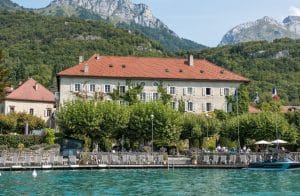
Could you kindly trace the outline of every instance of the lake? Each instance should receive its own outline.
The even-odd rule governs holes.
[[[32,171],[2,171],[0,178],[0,195],[91,195],[300,195],[300,171],[264,171],[234,170],[210,169],[177,169],[173,170],[161,169],[139,169],[121,170],[113,169],[109,170],[63,170],[37,171],[37,178],[32,178]]]

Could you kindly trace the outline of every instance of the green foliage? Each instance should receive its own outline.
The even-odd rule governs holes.
[[[26,135],[25,135],[0,135],[0,145],[4,145],[15,148],[19,147],[17,146],[23,143],[24,147],[29,147],[35,145],[44,143],[45,136]]]
[[[47,133],[46,132],[45,141],[47,144],[55,144],[56,139],[55,132],[57,132],[53,129],[48,128],[46,129],[45,129]]]
[[[130,119],[129,117],[128,130],[126,136],[132,142],[137,142],[141,144],[151,141],[152,128],[152,124],[151,115],[152,113],[154,115],[153,124],[154,144],[158,146],[170,146],[175,145],[179,138],[181,127],[181,121],[180,114],[169,107],[160,102],[156,102],[144,103],[141,102],[131,106]]]
[[[289,123],[290,124],[294,125],[297,129],[299,134],[300,134],[300,110],[296,110],[298,111],[289,112],[285,114],[285,116],[286,118]]]
[[[0,115],[0,127],[1,133],[5,133],[4,134],[13,132],[23,134],[25,129],[26,121],[28,121],[28,126],[29,130],[40,129],[45,128],[46,126],[45,121],[42,119],[38,117],[30,115],[31,114],[21,113],[11,113],[7,115],[1,114]]]
[[[173,96],[167,93],[167,89],[163,87],[163,86],[162,82],[161,84],[159,84],[158,88],[158,92],[160,97],[160,101],[161,100],[164,105],[165,103],[165,105],[170,103],[172,97]]]
[[[58,113],[58,123],[61,129],[65,134],[69,136],[75,134],[81,134],[94,140],[100,137],[100,124],[102,121],[102,114],[100,110],[99,112],[100,107],[98,105],[99,103],[92,101],[76,100],[76,101],[64,103],[64,107],[60,107],[60,111]]]
[[[78,56],[81,55],[88,57],[95,53],[99,53],[102,55],[119,55],[126,56],[130,55],[139,56],[163,56],[167,55],[159,44],[140,34],[132,33],[128,33],[128,30],[120,29],[101,21],[82,20],[77,18],[43,16],[29,12],[23,12],[19,11],[11,12],[2,11],[0,14],[1,27],[0,32],[0,49],[2,48],[4,53],[5,61],[4,65],[9,68],[9,73],[8,77],[11,84],[16,84],[20,81],[26,80],[28,77],[32,77],[47,87],[56,88],[56,74],[61,71],[78,63]]]
[[[165,48],[169,51],[188,50],[194,50],[206,48],[206,46],[197,43],[190,40],[185,39],[181,38],[174,34],[174,32],[173,32],[168,29],[164,27],[159,28],[155,28],[145,27],[134,23],[128,24],[130,25],[123,23],[117,25],[120,27],[125,28],[135,32],[139,32],[150,38],[154,40],[156,40]]]
[[[238,110],[238,114],[247,113],[250,102],[248,90],[247,90],[245,85],[241,85],[239,89],[238,90],[238,98],[236,98],[232,95],[227,97],[227,102],[232,104],[232,110],[231,114],[234,115],[236,115]],[[238,109],[237,111],[237,107],[238,105]]]
[[[300,105],[300,85],[299,81],[300,75],[300,54],[299,50],[300,44],[300,40],[282,39],[274,41],[271,43],[265,41],[241,43],[236,45],[227,46],[215,48],[205,49],[199,52],[198,53],[198,57],[207,59],[212,62],[247,77],[251,79],[250,83],[247,88],[252,99],[258,91],[261,102],[267,102],[271,100],[271,92],[273,87],[276,86],[281,100],[284,105]],[[281,56],[277,56],[283,51],[287,51],[287,54]]]
[[[276,129],[278,132],[279,139],[283,139],[288,141],[291,143],[295,143],[298,137],[299,136],[295,127],[291,126],[287,121],[281,114],[272,112],[262,112],[257,114],[244,114],[237,117],[233,117],[225,122],[223,128],[225,129],[221,132],[221,136],[229,138],[233,140],[237,140],[238,136],[237,135],[238,125],[239,125],[241,145],[245,144],[246,140],[267,140],[271,141],[276,139]]]
[[[214,134],[219,132],[220,128],[220,121],[214,117],[206,116],[203,114],[201,114],[185,113],[183,117],[183,122],[181,135],[181,139],[189,139],[190,147],[200,147],[203,138],[205,137],[207,138]]]
[[[178,101],[178,110],[180,113],[184,113],[185,111],[185,103],[182,98],[179,100]]]
[[[132,105],[139,102],[139,98],[138,97],[143,90],[144,87],[142,85],[138,85],[134,86],[129,82],[127,82],[128,88],[128,92],[127,90],[123,96],[121,96],[125,102],[126,101],[129,105]]]
[[[8,73],[4,66],[3,65],[3,60],[4,62],[2,50],[0,50],[0,102],[4,98],[6,94],[5,89],[6,86],[7,88],[7,82],[8,78],[7,77]]]

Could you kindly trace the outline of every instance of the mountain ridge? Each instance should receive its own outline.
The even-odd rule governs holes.
[[[300,39],[300,17],[295,17],[289,16],[284,19],[282,23],[270,17],[266,16],[255,21],[243,23],[234,27],[227,32],[223,37],[219,45],[220,46],[236,44],[238,43],[252,41],[261,41],[265,40],[270,42],[276,39],[285,38],[285,37],[293,39]],[[291,30],[296,28],[296,30],[294,31]]]
[[[38,9],[35,11],[43,15],[78,17],[84,19],[95,19],[97,20],[102,19],[117,26],[133,31],[138,31],[151,38],[158,41],[169,51],[188,50],[192,50],[206,48],[206,46],[184,38],[181,38],[159,19],[154,16],[148,6],[144,4],[135,4],[128,0],[53,0],[47,7]]]

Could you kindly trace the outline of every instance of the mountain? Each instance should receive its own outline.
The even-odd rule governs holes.
[[[288,29],[292,32],[296,33],[296,34],[300,35],[300,16],[289,16],[283,20],[283,23],[287,28]]]
[[[44,15],[61,16],[72,16],[79,17],[83,19],[101,19],[132,31],[138,31],[149,37],[158,41],[167,49],[170,51],[185,50],[192,50],[205,48],[205,46],[187,39],[181,38],[168,28],[164,23],[154,16],[148,6],[144,4],[135,4],[128,0],[53,0],[48,6],[37,10],[37,12]]]
[[[26,9],[22,7],[17,4],[12,2],[11,0],[0,0],[0,10],[8,10],[6,11],[13,10],[21,10]]]
[[[158,56],[160,57],[168,55],[159,43],[139,34],[115,27],[102,21],[84,20],[77,18],[42,16],[33,12],[17,11],[12,12],[0,11],[0,36],[1,40],[0,45],[0,50],[3,50],[5,60],[4,65],[9,71],[9,82],[16,85],[20,81],[26,80],[29,76],[46,86],[55,89],[56,73],[62,70],[78,63],[78,56],[82,56],[88,57],[95,53],[103,55],[140,56]]]
[[[299,19],[294,19],[294,17],[289,17],[284,19],[285,23],[280,23],[274,19],[266,16],[260,19],[259,19],[254,22],[250,22],[239,25],[235,27],[225,34],[222,39],[219,45],[221,46],[225,45],[236,44],[241,42],[265,40],[270,42],[276,39],[285,38],[285,37],[293,39],[300,39],[299,29],[300,31],[299,24]],[[298,33],[293,29],[297,26]]]
[[[283,38],[281,39],[277,39],[272,42],[263,41],[245,42],[233,45],[228,45],[221,47],[211,48],[202,50],[194,57],[204,58],[216,64],[247,77],[252,81],[247,86],[247,87],[253,99],[258,91],[261,102],[262,101],[271,101],[271,96],[272,88],[276,86],[281,102],[285,105],[300,105],[300,49],[300,40],[295,40],[287,38]]]

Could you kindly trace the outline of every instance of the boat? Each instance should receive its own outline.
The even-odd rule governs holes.
[[[271,157],[270,155],[270,159],[260,162],[256,162],[250,163],[246,169],[251,170],[300,170],[300,162],[294,160],[290,157],[285,157],[277,159]]]

